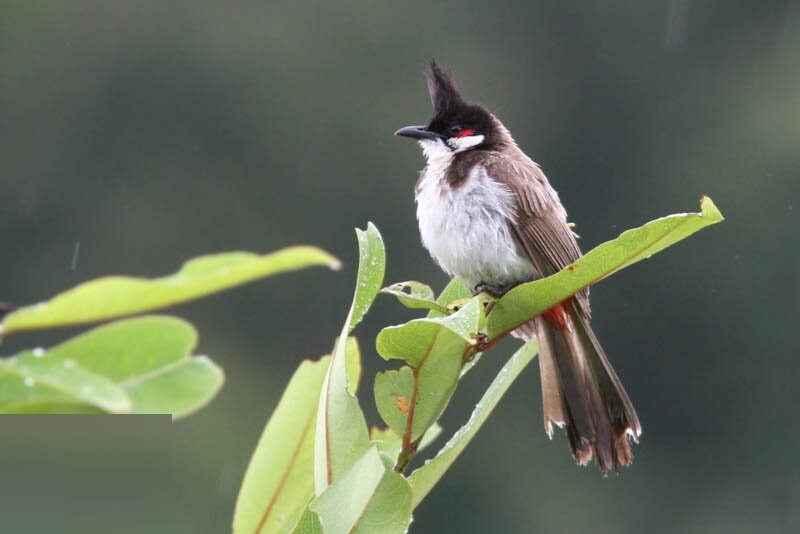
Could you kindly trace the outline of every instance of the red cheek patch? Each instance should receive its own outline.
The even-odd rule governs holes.
[[[458,134],[455,135],[456,138],[460,138],[473,135],[476,131],[472,129],[461,130]]]

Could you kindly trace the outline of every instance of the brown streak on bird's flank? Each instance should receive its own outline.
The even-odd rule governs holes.
[[[408,397],[402,395],[398,395],[396,400],[395,405],[401,412],[407,414],[409,411]]]

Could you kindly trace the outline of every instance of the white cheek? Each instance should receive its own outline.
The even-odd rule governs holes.
[[[420,139],[419,143],[422,149],[424,155],[428,161],[435,160],[443,158],[448,159],[452,156],[453,152],[449,147],[444,144],[444,142],[438,139]]]
[[[448,144],[453,148],[454,152],[460,152],[467,150],[480,144],[484,141],[484,135],[473,135],[469,136],[448,139]]]

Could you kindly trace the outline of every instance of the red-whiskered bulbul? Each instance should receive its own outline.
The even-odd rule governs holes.
[[[427,125],[403,127],[395,134],[418,140],[427,162],[416,185],[417,216],[423,244],[445,272],[462,280],[476,292],[486,291],[498,297],[516,285],[558,272],[580,258],[581,252],[567,220],[567,214],[558,197],[539,166],[523,153],[501,121],[480,104],[463,100],[452,74],[431,60],[425,71],[435,114]],[[632,462],[631,441],[638,441],[641,425],[629,398],[591,328],[589,294],[587,288],[512,332],[525,340],[538,336],[545,430],[552,439],[554,424],[565,428],[573,456],[583,466],[594,458],[603,474]]]

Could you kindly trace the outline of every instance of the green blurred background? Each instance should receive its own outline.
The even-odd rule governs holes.
[[[344,272],[308,271],[265,281],[174,310],[200,327],[201,349],[224,367],[228,380],[220,396],[201,413],[174,425],[173,468],[178,497],[176,507],[185,532],[228,532],[238,485],[265,421],[299,361],[327,352],[349,306],[356,254],[353,228],[374,220],[389,247],[387,282],[418,278],[440,288],[446,281],[419,243],[411,191],[423,159],[414,144],[391,136],[397,127],[426,120],[431,110],[420,66],[433,56],[455,72],[467,97],[482,101],[503,119],[525,151],[543,166],[578,226],[584,250],[659,215],[696,209],[701,193],[712,196],[728,220],[594,288],[595,328],[639,411],[644,430],[634,466],[604,480],[594,468],[575,467],[562,434],[550,442],[543,431],[536,365],[524,374],[478,437],[415,515],[412,532],[787,532],[800,530],[800,468],[797,463],[800,362],[798,232],[800,205],[800,5],[791,1],[503,2],[210,2],[110,2],[0,1],[0,300],[29,304],[83,280],[105,274],[162,275],[196,254],[237,249],[267,251],[295,243],[316,243],[346,261]],[[378,329],[414,316],[384,296],[358,331],[367,367],[360,399],[375,423],[370,377],[384,366],[372,344]],[[457,430],[513,345],[509,342],[465,380],[443,422],[447,432]],[[61,339],[71,330],[7,340],[2,353]]]

